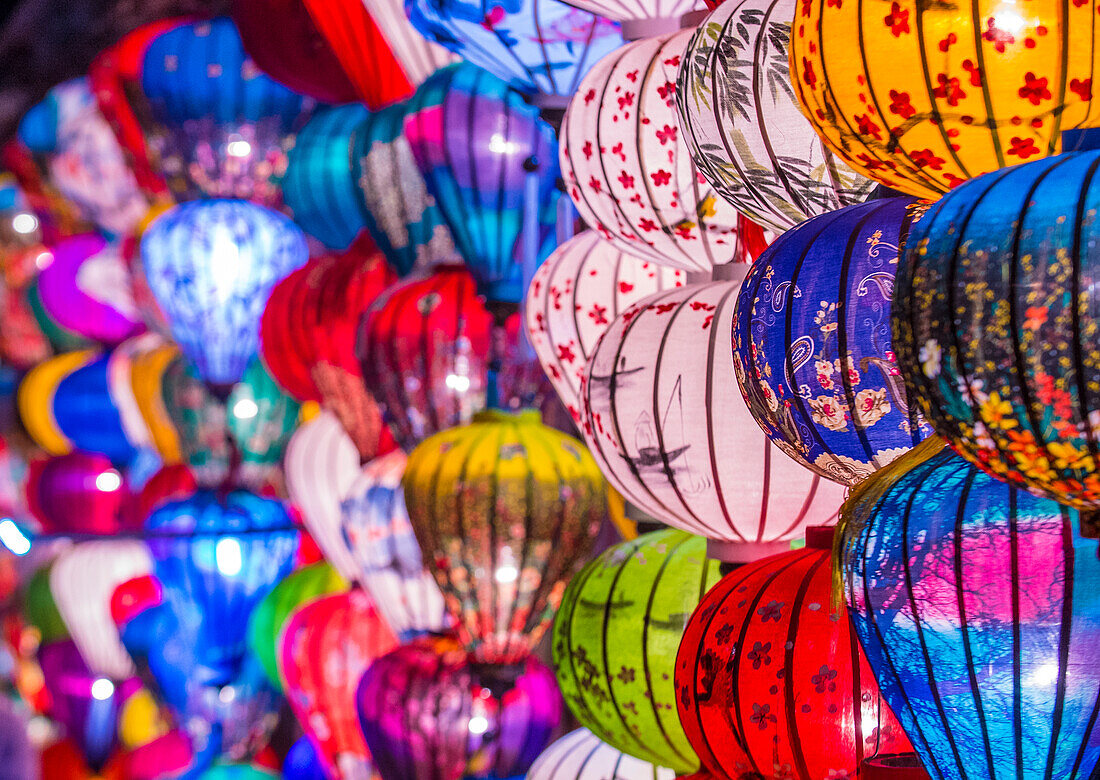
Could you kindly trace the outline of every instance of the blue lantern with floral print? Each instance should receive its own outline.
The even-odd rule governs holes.
[[[910,199],[892,198],[854,205],[815,217],[782,234],[753,264],[739,292],[733,336],[734,366],[740,387],[759,426],[784,452],[826,478],[851,487],[922,440],[931,429],[908,404],[904,384],[893,352],[890,317],[898,255],[916,213]]]

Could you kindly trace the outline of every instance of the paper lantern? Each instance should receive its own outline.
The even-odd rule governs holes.
[[[150,572],[154,566],[149,552],[141,541],[127,539],[112,539],[83,542],[62,552],[53,563],[50,573],[50,587],[59,611],[84,660],[93,673],[119,682],[134,675],[133,663],[120,641],[118,632],[110,612],[111,597],[116,587],[124,582]]]
[[[403,640],[429,632],[437,633],[448,629],[450,622],[439,587],[424,566],[422,553],[408,516],[401,481],[406,469],[407,457],[398,450],[368,462],[340,500],[342,529],[345,542],[357,566],[357,579],[372,596],[374,603],[390,629]]]
[[[612,546],[583,568],[570,582],[554,625],[552,649],[556,675],[567,705],[582,724],[614,749],[650,763],[671,768],[679,775],[698,771],[699,762],[676,717],[672,679],[676,650],[691,612],[708,589],[720,579],[719,563],[706,558],[706,540],[670,528]]]
[[[23,426],[34,442],[48,454],[61,455],[72,451],[73,443],[60,429],[53,414],[55,393],[62,379],[78,369],[93,362],[98,355],[89,349],[76,352],[64,353],[37,365],[24,376],[18,388],[16,401]]]
[[[327,776],[315,748],[308,738],[303,736],[294,742],[287,754],[282,766],[283,780],[327,780]]]
[[[739,292],[733,334],[735,372],[750,411],[768,437],[787,454],[828,479],[852,486],[929,435],[930,427],[909,404],[892,345],[890,319],[898,255],[913,222],[913,207],[907,198],[890,198],[853,206],[813,218],[779,237],[754,263]]]
[[[1042,160],[986,176],[956,190],[936,203],[911,231],[899,269],[894,320],[895,347],[907,386],[929,421],[966,459],[993,475],[1080,508],[1100,507],[1100,476],[1096,472],[1095,418],[1100,406],[1091,388],[1100,378],[1100,355],[1092,344],[1100,326],[1091,290],[1100,258],[1093,246],[1098,227],[1091,215],[1100,198],[1093,171],[1100,153],[1091,151]]]
[[[679,646],[674,677],[677,709],[683,728],[706,769],[716,776],[736,776],[753,772],[764,778],[855,776],[863,759],[881,753],[911,752],[911,747],[894,716],[883,700],[868,662],[852,634],[845,608],[833,601],[830,559],[832,529],[815,527],[808,536],[806,549],[775,555],[734,570],[708,591],[691,615]]]
[[[527,775],[530,780],[645,780],[674,780],[676,775],[673,770],[657,766],[628,755],[604,743],[587,729],[581,728],[573,731],[560,738],[542,753],[532,766]]]
[[[315,103],[263,75],[245,52],[233,21],[225,17],[179,25],[151,41],[145,54],[141,74],[142,111],[137,112],[143,122],[147,144],[154,151],[170,189],[179,201],[200,198],[245,198],[276,209],[282,201],[278,182],[286,168],[286,150],[293,142],[294,134],[307,121]]]
[[[855,629],[881,687],[930,774],[937,776],[1025,777],[1050,772],[1052,776],[1090,775],[1100,756],[1091,715],[1100,704],[1094,659],[1097,633],[1095,583],[1098,568],[1096,540],[1082,539],[1075,529],[1079,519],[1074,510],[1003,483],[971,467],[953,452],[922,446],[926,450],[905,469],[878,478],[854,498],[842,552],[845,591]]]
[[[790,540],[801,537],[805,527],[831,522],[844,498],[842,487],[819,477],[786,456],[760,431],[739,393],[730,391],[734,370],[730,341],[739,282],[717,282],[674,289],[644,299],[618,317],[603,336],[587,364],[584,393],[584,436],[607,479],[624,498],[662,522],[711,538],[711,554],[739,563],[788,549]]]
[[[406,507],[429,568],[444,594],[450,612],[458,621],[458,636],[481,662],[512,663],[524,658],[539,641],[560,601],[566,582],[589,552],[606,509],[606,486],[593,459],[579,441],[540,424],[537,412],[527,410],[516,415],[494,410],[477,414],[471,423],[436,434],[419,445],[409,456],[404,479]]]
[[[135,456],[137,451],[124,426],[118,405],[111,391],[109,378],[110,356],[102,356],[70,372],[58,382],[52,398],[52,416],[61,434],[77,448],[93,453],[103,454],[118,464],[127,463]]]
[[[462,62],[440,70],[423,83],[408,102],[403,130],[416,163],[449,227],[457,248],[478,283],[479,292],[491,301],[519,303],[524,291],[524,265],[543,260],[553,248],[559,173],[554,154],[554,132],[522,94],[488,72]],[[525,220],[525,207],[537,209],[536,220]],[[530,203],[535,188],[530,186],[529,176],[536,176],[537,197]],[[558,5],[554,0],[542,0],[538,7]],[[538,235],[528,235],[529,222]]]
[[[687,30],[629,43],[598,62],[586,76],[571,101],[561,128],[560,161],[566,188],[584,221],[623,251],[656,263],[690,271],[710,272],[714,266],[751,260],[739,233],[738,212],[707,184],[691,159],[689,147],[679,127],[674,100],[678,67],[693,32]]]
[[[39,643],[44,644],[69,638],[68,630],[58,610],[50,589],[50,566],[47,564],[37,569],[23,587],[21,612],[28,625],[37,630]]]
[[[876,184],[860,175],[835,156],[818,137],[813,126],[802,116],[791,82],[787,52],[791,23],[796,11],[796,0],[728,0],[705,19],[688,42],[674,92],[680,130],[696,166],[716,192],[743,214],[761,225],[780,232],[810,217],[864,201]]]
[[[134,529],[124,509],[130,498],[129,490],[120,473],[104,455],[75,451],[66,455],[51,457],[34,469],[26,484],[28,503],[46,534],[68,536],[98,535],[107,536]]]
[[[397,639],[370,597],[362,590],[354,589],[348,592],[327,596],[309,603],[293,613],[282,634],[280,654],[280,671],[286,683],[287,699],[299,722],[316,747],[330,776],[345,778],[369,776],[371,771],[370,758],[357,718],[356,693],[361,677],[373,661],[396,647]]]
[[[590,230],[560,245],[539,269],[528,289],[524,315],[528,338],[559,397],[577,423],[581,422],[581,390],[585,368],[599,338],[618,314],[649,295],[687,283],[685,272],[654,264],[623,252]]]
[[[207,382],[221,387],[238,381],[258,345],[258,327],[264,304],[274,283],[307,261],[308,253],[303,235],[289,220],[274,212],[244,201],[210,200],[182,204],[161,215],[146,229],[141,245],[143,265],[150,288],[169,319],[173,337]]]
[[[441,779],[521,777],[548,742],[561,717],[561,701],[550,670],[532,656],[516,667],[475,665],[447,639],[421,640],[395,649],[374,662],[364,674],[356,696],[361,726],[377,772],[385,780],[417,780],[428,777]]]
[[[815,0],[802,4],[791,30],[790,57],[797,74],[792,80],[803,110],[825,142],[854,169],[895,189],[929,200],[979,174],[1060,151],[1060,132],[1096,125],[1100,104],[1092,100],[1092,74],[1100,60],[1100,49],[1090,28],[1098,6],[1084,0],[1070,8],[1049,0],[1020,7],[995,4],[927,9],[910,0],[872,10],[853,3],[844,8]]]

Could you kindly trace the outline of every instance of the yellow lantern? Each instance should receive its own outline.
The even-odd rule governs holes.
[[[137,748],[167,734],[170,729],[169,724],[153,696],[147,688],[142,687],[125,700],[118,715],[118,734],[121,744],[128,749]]]
[[[1089,127],[1100,122],[1100,100],[1092,101],[1092,74],[1100,68],[1098,0],[978,0],[972,4],[932,3],[905,0],[859,3],[849,0],[799,0],[791,35],[790,62],[792,81],[804,111],[826,143],[854,169],[894,189],[930,200],[980,173],[1059,153],[1062,131]]]
[[[19,385],[16,400],[20,417],[27,432],[34,441],[49,455],[65,455],[73,450],[73,442],[61,432],[53,413],[53,402],[55,393],[61,381],[75,371],[93,362],[98,354],[90,349],[60,354],[41,363],[28,372]]]
[[[130,379],[132,392],[156,450],[165,464],[175,464],[181,461],[179,438],[163,400],[162,389],[162,380],[165,372],[179,354],[178,348],[169,344],[132,356]]]

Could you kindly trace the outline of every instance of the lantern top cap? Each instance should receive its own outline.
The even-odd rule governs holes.
[[[806,547],[809,549],[825,549],[827,550],[832,548],[836,529],[835,526],[823,526],[812,526],[807,528],[805,537],[806,541]]]
[[[522,409],[517,412],[510,412],[498,409],[487,409],[473,414],[473,423],[492,423],[513,422],[521,424],[541,424],[541,415],[536,409]]]

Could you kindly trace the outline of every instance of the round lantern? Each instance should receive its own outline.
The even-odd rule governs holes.
[[[79,746],[72,739],[64,738],[54,742],[40,752],[40,767],[20,777],[39,777],[43,780],[128,780],[124,758],[120,755],[116,754],[99,773],[88,766]],[[31,751],[36,749],[32,746],[28,746]]]
[[[447,639],[419,640],[393,650],[372,663],[363,676],[356,697],[361,726],[378,774],[385,780],[416,780],[427,777],[449,780],[521,777],[548,742],[561,717],[561,702],[550,670],[531,656],[521,666],[509,668],[474,664]]]
[[[331,255],[324,255],[318,258],[313,258],[305,265],[289,274],[274,285],[263,310],[259,330],[260,353],[265,365],[279,385],[291,396],[302,401],[320,401],[320,395],[311,376],[311,364],[316,346],[304,333],[310,329],[303,316],[305,305],[304,300],[322,267],[335,261]]]
[[[422,554],[407,513],[401,481],[406,469],[407,457],[398,450],[366,464],[341,499],[341,524],[344,538],[358,568],[357,579],[371,594],[379,612],[396,635],[403,639],[430,632],[443,632],[450,623],[439,588],[424,566]]]
[[[27,623],[37,630],[39,643],[43,644],[69,638],[68,630],[58,610],[50,589],[50,568],[48,564],[39,568],[24,585],[21,607],[22,614]]]
[[[181,730],[173,730],[161,736],[133,748],[127,752],[125,761],[129,780],[161,780],[166,777],[179,776],[193,766],[195,758],[190,739]]]
[[[146,688],[142,687],[126,697],[119,708],[118,717],[118,736],[120,744],[129,752],[142,745],[160,740],[167,736],[180,734],[172,731],[163,711],[151,692]],[[169,739],[162,743],[167,747],[173,741]]]
[[[898,255],[913,222],[913,207],[908,199],[890,198],[853,206],[816,217],[779,237],[753,265],[739,293],[733,330],[734,370],[751,412],[769,438],[786,453],[824,477],[852,486],[920,441],[931,429],[909,405],[892,344],[890,320]]]
[[[880,694],[867,660],[853,637],[845,609],[833,601],[830,559],[832,528],[814,528],[808,536],[806,549],[773,556],[734,570],[706,593],[689,620],[676,656],[675,699],[683,729],[706,769],[715,776],[734,777],[752,773],[767,779],[855,776],[863,759],[881,753],[911,752],[911,746]]]
[[[66,376],[96,360],[96,353],[88,349],[77,352],[64,353],[38,364],[25,374],[19,385],[16,398],[19,415],[25,429],[34,442],[48,454],[61,455],[72,451],[73,443],[61,430],[54,415],[54,400],[59,384]]]
[[[751,260],[746,237],[740,235],[738,213],[704,181],[692,160],[687,142],[680,130],[674,102],[677,70],[693,31],[683,31],[629,43],[596,63],[572,98],[561,129],[560,163],[568,192],[585,222],[623,251],[653,262],[689,271],[710,272],[714,266]]]
[[[196,780],[278,780],[278,775],[265,769],[246,764],[218,763],[196,777]]]
[[[147,47],[141,71],[141,96],[146,104],[138,114],[144,121],[146,141],[159,160],[166,181],[177,199],[214,198],[244,198],[276,208],[282,201],[278,182],[286,168],[286,150],[293,142],[294,133],[307,121],[315,103],[263,75],[245,52],[235,26],[227,17],[179,25],[156,38]]]
[[[730,341],[739,282],[718,282],[674,289],[646,298],[617,318],[601,339],[587,365],[584,388],[585,438],[606,477],[625,499],[662,522],[711,538],[711,553],[727,560],[741,562],[784,550],[809,527],[833,520],[845,494],[840,486],[822,479],[783,454],[759,429],[740,394],[729,386],[735,375]]]
[[[142,523],[153,511],[166,502],[183,498],[193,493],[199,488],[194,475],[188,467],[182,464],[175,464],[161,467],[143,485],[132,503],[133,516]]]
[[[207,382],[223,387],[239,380],[258,345],[258,327],[264,304],[275,282],[307,261],[308,253],[303,235],[286,217],[245,201],[211,200],[180,204],[159,217],[147,229],[141,241],[142,260],[149,287],[169,319],[173,337]]]
[[[831,153],[802,115],[791,84],[787,48],[797,0],[727,0],[700,25],[687,45],[674,92],[680,128],[695,165],[719,195],[752,220],[780,232],[812,216],[864,201],[876,183],[858,174]]]
[[[1100,270],[1100,254],[1095,247],[1098,226],[1091,214],[1100,204],[1100,182],[1094,175],[1100,152],[1090,151],[1042,160],[989,175],[962,186],[933,205],[911,231],[899,270],[893,319],[896,351],[908,386],[928,420],[965,458],[993,475],[1081,508],[1100,508],[1100,477],[1097,473],[1096,417],[1100,414],[1100,401],[1092,388],[1100,378],[1100,356],[1093,343],[1100,325],[1092,285]]]
[[[646,780],[673,780],[677,776],[673,770],[657,766],[625,754],[603,742],[587,729],[580,728],[560,738],[544,751],[532,766],[527,775],[528,780]]]
[[[539,118],[537,109],[525,100],[522,94],[488,72],[465,62],[441,69],[421,85],[408,103],[403,129],[416,162],[451,231],[456,246],[478,283],[479,291],[490,300],[518,304],[524,292],[524,273],[533,274],[535,265],[549,254],[554,246],[559,172],[554,153],[555,139],[553,129]],[[542,0],[539,8],[558,4],[553,0]],[[536,219],[530,219],[524,208],[534,208]]]
[[[615,545],[588,564],[570,581],[554,624],[553,655],[557,678],[566,702],[579,721],[612,748],[684,775],[697,771],[700,764],[676,717],[672,679],[676,649],[688,618],[702,596],[720,577],[718,562],[706,559],[706,541],[668,528]]]
[[[124,680],[134,675],[133,663],[122,645],[110,611],[111,598],[117,586],[129,580],[149,573],[154,564],[144,543],[136,540],[112,539],[80,543],[62,552],[52,565],[50,573],[50,588],[60,613],[83,658],[93,673],[118,681]]]
[[[845,590],[855,630],[883,690],[931,776],[1008,778],[1049,772],[1052,777],[1090,776],[1100,757],[1092,715],[1100,706],[1095,653],[1099,602],[1094,584],[1100,573],[1096,539],[1082,539],[1075,529],[1079,519],[1074,510],[1006,484],[974,469],[946,448],[927,458],[934,450],[923,446],[925,459],[868,484],[868,490],[854,496],[842,551]]]
[[[1092,98],[1092,74],[1100,64],[1100,50],[1091,31],[1098,4],[1083,0],[1068,7],[1054,0],[1045,0],[1022,7],[999,4],[926,8],[911,0],[874,8],[850,3],[845,7],[818,0],[803,1],[791,29],[790,60],[796,72],[792,80],[803,110],[825,142],[854,169],[897,190],[931,200],[974,175],[1059,152],[1062,131],[1094,126],[1100,117],[1100,103]]]
[[[131,529],[124,508],[130,498],[129,491],[120,473],[104,455],[75,451],[66,455],[51,457],[34,468],[26,484],[28,504],[46,534],[68,536],[99,535],[108,536]]]
[[[581,392],[584,370],[600,336],[620,313],[638,301],[660,291],[683,285],[686,281],[685,272],[654,264],[623,252],[590,230],[560,245],[539,269],[528,289],[524,315],[528,338],[559,397],[577,423],[581,422]]]
[[[356,694],[360,679],[373,661],[396,647],[398,641],[370,597],[359,588],[313,601],[293,613],[282,633],[280,655],[280,671],[286,683],[287,699],[299,722],[316,747],[330,776],[342,778],[368,777],[371,771],[370,758],[357,717]]]
[[[307,737],[303,736],[294,742],[287,753],[281,768],[284,780],[327,780],[327,774],[316,749]]]
[[[108,391],[117,409],[122,429],[126,438],[134,448],[147,457],[158,459],[157,467],[163,462],[159,457],[156,448],[161,432],[155,435],[145,417],[145,398],[139,399],[134,374],[135,367],[144,370],[147,366],[147,358],[158,353],[172,344],[159,334],[146,332],[125,341],[112,350],[107,360],[106,370]],[[135,480],[140,475],[136,471]]]
[[[77,448],[94,453],[100,453],[120,464],[129,462],[137,453],[135,445],[128,435],[118,403],[110,385],[111,356],[105,355],[75,369],[59,381],[53,394],[52,405],[52,417],[61,433]]]

